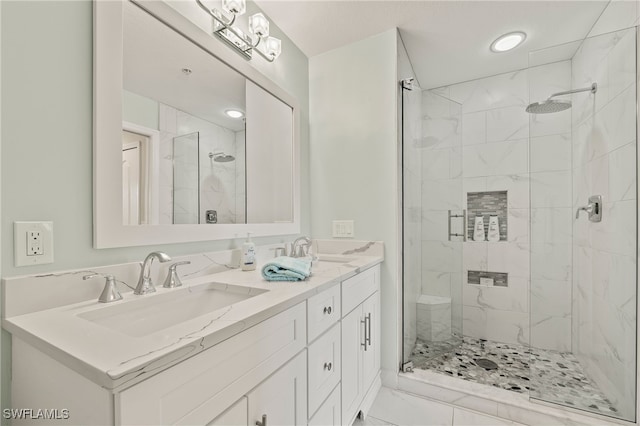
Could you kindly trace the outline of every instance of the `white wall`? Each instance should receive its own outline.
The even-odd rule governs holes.
[[[572,96],[573,154],[573,209],[585,205],[590,195],[603,195],[603,217],[600,223],[589,222],[585,214],[573,221],[574,243],[573,247],[574,265],[573,299],[574,319],[573,350],[594,380],[624,416],[631,416],[635,407],[636,346],[634,341],[636,322],[636,207],[637,164],[636,115],[636,30],[632,29],[603,35],[586,40],[573,58],[572,86],[576,88],[587,86],[594,82],[599,84],[596,95],[581,93]]]
[[[316,238],[330,238],[332,219],[355,219],[355,238],[361,240],[382,240],[385,245],[385,261],[382,266],[381,279],[382,327],[382,368],[393,375],[397,374],[399,341],[398,330],[398,271],[399,263],[398,206],[397,107],[398,81],[396,69],[397,51],[397,33],[395,29],[311,58],[309,62],[310,105],[311,121],[311,179],[312,235]]]

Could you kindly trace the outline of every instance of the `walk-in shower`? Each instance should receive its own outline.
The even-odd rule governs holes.
[[[582,43],[531,52],[529,68],[424,91],[411,81],[402,81],[403,327],[403,369],[410,377],[417,369],[429,372],[412,376],[437,377],[433,382],[456,389],[456,379],[526,395],[530,398],[594,414],[635,421],[636,411],[637,163],[637,111],[636,27],[585,39]],[[600,214],[600,222],[591,218],[593,212]]]

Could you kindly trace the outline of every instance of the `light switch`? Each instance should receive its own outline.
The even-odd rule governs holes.
[[[354,220],[335,220],[332,222],[333,226],[332,236],[335,238],[354,238]]]

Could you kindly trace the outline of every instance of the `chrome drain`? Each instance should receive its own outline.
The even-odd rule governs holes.
[[[486,370],[496,370],[498,369],[498,365],[494,362],[488,359],[482,358],[478,359],[475,359],[475,363],[480,367]]]

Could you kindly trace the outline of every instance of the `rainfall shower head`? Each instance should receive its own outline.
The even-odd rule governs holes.
[[[222,163],[234,161],[235,157],[231,155],[226,154],[223,152],[219,152],[215,153],[211,152],[209,154],[209,158],[214,160],[212,161],[217,162],[218,162]]]
[[[553,113],[562,111],[572,107],[571,101],[567,100],[545,100],[547,101],[533,103],[527,106],[526,112],[534,114]]]
[[[537,102],[527,105],[526,112],[534,114],[555,113],[571,108],[572,104],[570,100],[553,100],[552,98],[559,96],[588,91],[595,94],[597,91],[597,83],[593,83],[590,87],[586,88],[570,90],[553,94],[546,100],[542,102]]]

